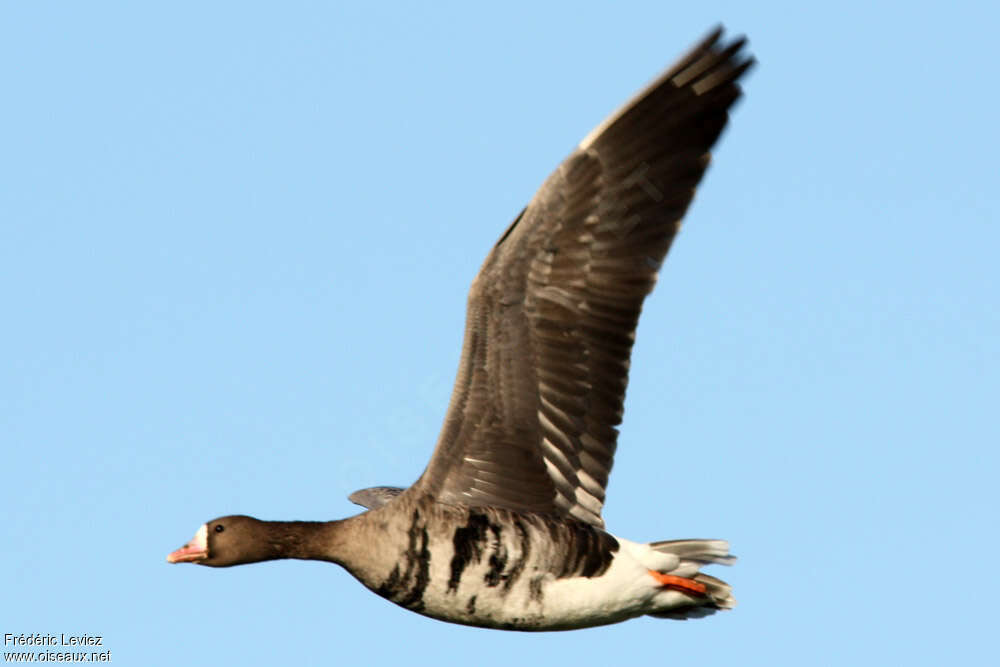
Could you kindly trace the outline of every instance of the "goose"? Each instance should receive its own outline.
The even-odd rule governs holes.
[[[469,290],[465,334],[455,386],[436,447],[425,471],[410,488],[371,487],[348,496],[367,511],[339,521],[265,521],[241,515],[219,517],[202,525],[188,543],[168,555],[168,562],[223,567],[280,559],[322,560],[341,565],[373,592],[409,610],[447,622],[497,629],[528,631],[569,630],[614,623],[641,616],[680,619],[701,617],[734,607],[731,585],[699,570],[705,565],[733,563],[726,540],[691,539],[638,543],[606,532],[601,514],[621,422],[631,350],[640,311],[710,159],[710,151],[728,122],[729,110],[742,94],[738,82],[755,62],[744,50],[745,37],[726,41],[719,26],[644,90],[595,128],[553,172],[492,248]]]

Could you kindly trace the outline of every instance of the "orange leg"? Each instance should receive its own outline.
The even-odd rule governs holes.
[[[665,587],[691,595],[699,596],[704,595],[707,589],[706,586],[692,579],[662,573],[652,570],[648,570],[649,574],[655,578],[659,583]]]

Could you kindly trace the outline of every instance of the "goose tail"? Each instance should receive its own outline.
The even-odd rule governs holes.
[[[676,619],[698,618],[713,614],[720,609],[731,609],[737,604],[732,594],[732,587],[725,581],[699,571],[700,567],[711,564],[732,565],[737,558],[729,553],[729,543],[723,540],[688,539],[653,542],[648,545],[653,551],[674,556],[680,561],[678,566],[669,573],[674,576],[686,578],[696,583],[697,593],[692,594],[692,590],[680,593],[675,586],[666,586],[668,595],[667,608],[648,613],[652,617]]]

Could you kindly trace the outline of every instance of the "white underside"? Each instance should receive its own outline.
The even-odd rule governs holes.
[[[654,551],[649,546],[616,537],[621,547],[608,570],[602,576],[592,578],[578,577],[552,580],[544,590],[544,615],[549,624],[582,627],[622,620],[655,611],[659,611],[691,605],[691,598],[683,593],[665,588],[650,574],[650,570],[687,577],[697,573],[697,564],[683,567],[677,555]]]
[[[479,573],[470,573],[456,593],[433,586],[424,595],[425,606],[420,612],[447,621],[491,627],[527,630],[554,630],[580,628],[613,623],[650,613],[663,613],[700,606],[704,603],[682,592],[665,587],[650,574],[650,570],[683,577],[693,577],[698,571],[699,564],[679,559],[677,555],[654,550],[649,545],[616,538],[620,547],[607,570],[599,576],[558,578],[546,574],[540,581],[541,595],[533,595],[528,583],[532,576],[529,571],[508,591],[502,592],[500,587],[482,587]],[[447,580],[447,573],[432,573],[432,580]],[[470,614],[467,604],[475,596],[475,612]],[[443,567],[447,560],[441,559],[437,567]]]

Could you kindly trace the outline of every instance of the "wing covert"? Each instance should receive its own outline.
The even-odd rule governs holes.
[[[736,82],[753,62],[741,54],[743,39],[722,45],[718,29],[619,111],[600,124],[552,174],[492,249],[470,289],[464,344],[455,387],[435,453],[417,485],[445,503],[500,506],[521,511],[566,514],[598,526],[621,421],[631,352],[643,300],[653,289],[659,269],[709,161],[709,151],[726,125],[729,109],[741,94]]]

